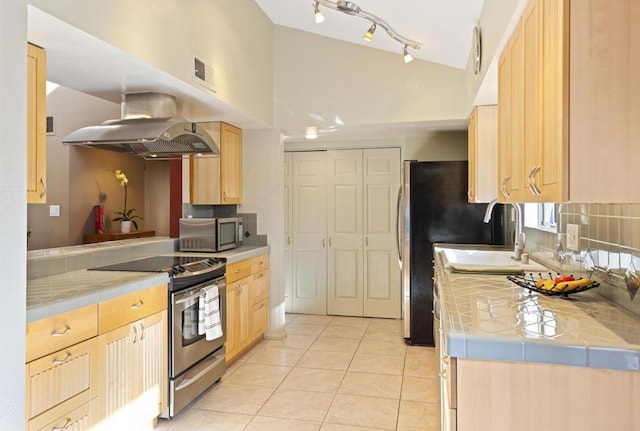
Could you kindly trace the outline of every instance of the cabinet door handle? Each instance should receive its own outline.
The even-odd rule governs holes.
[[[240,269],[238,269],[233,272],[236,273],[236,274],[240,272]]]
[[[136,326],[133,326],[134,338],[133,344],[136,344],[138,340],[138,331]]]
[[[365,246],[369,247],[368,246],[369,244],[368,240],[368,237],[369,236],[365,237]]]
[[[473,193],[472,189],[469,189],[467,193],[468,199],[469,201],[473,200]]]
[[[290,245],[291,245],[290,236],[287,236],[287,244]]]
[[[326,241],[324,237],[322,240],[322,246],[324,249],[326,245]]]
[[[142,341],[145,337],[145,331],[146,329],[143,323],[141,323],[141,335],[139,341]]]
[[[51,427],[51,431],[63,431],[67,429],[71,424],[72,426],[72,422],[71,418],[67,418],[65,422],[62,426],[56,426],[52,428]]]
[[[53,365],[60,365],[65,363],[73,356],[70,352],[66,352],[66,354],[64,358],[60,359],[53,359],[52,362]]]
[[[541,194],[540,189],[536,186],[535,181],[535,175],[540,171],[541,167],[540,165],[536,166],[536,167],[532,168],[528,176],[528,182],[529,188],[531,192],[534,196],[540,196]]]
[[[43,190],[39,197],[42,198],[46,195],[46,186],[42,177],[40,177],[40,182],[42,186]]]
[[[238,296],[240,294],[242,294],[243,290],[241,286],[238,286],[237,291]]]
[[[332,239],[333,238],[329,237],[329,247],[333,246],[332,245]]]
[[[50,335],[54,337],[59,337],[64,335],[69,331],[72,329],[67,325],[66,324],[64,328],[61,332],[57,332],[54,330]]]
[[[144,302],[141,300],[140,300],[135,304],[131,305],[131,309],[139,309],[143,307],[144,306]]]
[[[510,176],[504,177],[501,183],[501,190],[504,197],[508,198],[510,197],[510,193],[507,191],[506,186],[510,179]]]

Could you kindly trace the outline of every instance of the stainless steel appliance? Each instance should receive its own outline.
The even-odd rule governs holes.
[[[225,218],[181,218],[179,221],[179,251],[208,252],[218,252],[235,248],[241,246],[243,241],[243,222],[241,217],[229,217]]]
[[[402,271],[402,295],[404,339],[410,344],[434,346],[433,307],[433,243],[504,244],[505,235],[503,209],[503,205],[496,205],[491,225],[483,222],[487,204],[467,204],[468,172],[467,161],[426,162],[412,161],[403,161],[403,179],[398,198],[398,207],[397,244],[400,267]]]
[[[86,127],[76,130],[63,139],[65,145],[79,145],[141,156],[148,160],[164,160],[172,157],[192,154],[205,155],[219,155],[219,149],[213,138],[199,125],[176,116],[177,104],[175,96],[162,93],[127,93],[122,96],[121,111],[121,119],[106,121],[99,125]]]
[[[168,293],[169,297],[168,324],[168,346],[169,380],[168,409],[161,416],[172,417],[210,386],[221,378],[225,370],[225,361],[224,344],[226,340],[226,283],[225,279],[226,259],[202,256],[188,257],[164,256],[157,256],[90,269],[98,270],[152,272],[167,272],[170,277]],[[198,333],[198,311],[199,297],[203,294],[203,290],[213,284],[217,285],[219,294],[218,303],[223,335],[213,340],[207,340],[205,336]]]

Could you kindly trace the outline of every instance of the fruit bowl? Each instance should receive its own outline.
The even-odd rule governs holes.
[[[542,274],[538,272],[537,277],[532,273],[518,275],[508,275],[507,279],[520,286],[548,296],[563,296],[568,297],[568,295],[585,291],[599,286],[599,283],[582,277],[572,281],[566,281],[554,282],[554,277],[549,272],[549,279],[544,278]],[[559,273],[555,279],[561,276]]]

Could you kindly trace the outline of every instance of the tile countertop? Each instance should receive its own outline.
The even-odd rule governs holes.
[[[137,291],[169,282],[168,274],[162,273],[111,271],[90,271],[83,269],[49,276],[27,279],[27,300],[26,319],[27,323],[49,317]],[[244,246],[239,248],[219,253],[185,253],[177,252],[172,254],[187,256],[191,255],[196,256],[208,255],[227,258],[227,264],[251,258],[269,252],[269,246]]]
[[[597,288],[572,295],[567,299],[555,296],[546,296],[521,287],[506,279],[505,275],[469,274],[453,273],[444,268],[441,253],[435,253],[436,272],[440,315],[448,355],[452,357],[507,361],[535,362],[636,371],[640,370],[640,317],[618,307],[598,294]]]

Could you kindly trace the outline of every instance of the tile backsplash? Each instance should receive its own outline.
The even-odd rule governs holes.
[[[635,292],[628,290],[624,282],[624,274],[629,268],[637,270],[640,277],[640,204],[557,204],[556,215],[558,233],[529,228],[525,228],[527,250],[533,258],[541,261],[559,272],[583,275],[589,275],[589,269],[594,268],[591,277],[602,284],[596,291],[610,300],[630,311],[640,314],[640,295],[635,296]],[[579,226],[579,251],[567,250],[567,224],[575,224]]]

